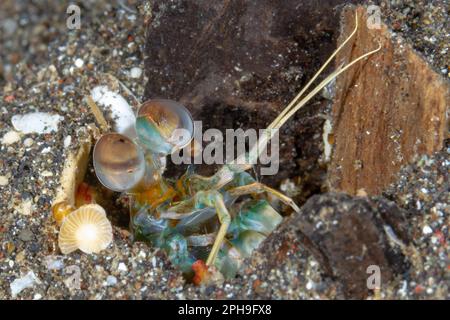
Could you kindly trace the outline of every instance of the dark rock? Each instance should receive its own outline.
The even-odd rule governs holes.
[[[344,194],[328,193],[311,197],[302,208],[302,212],[285,220],[281,228],[264,244],[261,252],[270,252],[268,248],[279,242],[276,235],[295,235],[302,246],[306,247],[319,262],[325,274],[341,284],[345,297],[350,298],[366,298],[369,292],[366,284],[368,276],[367,267],[371,265],[380,266],[382,286],[399,274],[406,272],[409,267],[409,263],[403,255],[402,248],[407,246],[410,240],[410,236],[406,227],[405,211],[397,207],[396,204],[383,198],[372,198],[354,197]],[[276,248],[279,255],[282,248]]]
[[[255,0],[211,1],[176,1],[169,6],[166,2],[156,0],[152,9],[152,19],[149,24],[147,35],[145,69],[149,80],[146,86],[145,98],[164,97],[179,100],[192,111],[196,120],[203,120],[203,129],[214,128],[222,130],[242,127],[260,129],[266,127],[300,90],[335,48],[335,42],[339,29],[339,4],[350,2],[342,0],[312,1],[289,0],[283,1]],[[308,185],[306,194],[318,192],[325,176],[325,169],[320,167],[317,160],[322,153],[321,135],[324,119],[316,115],[325,112],[326,103],[323,99],[299,112],[295,120],[285,125],[280,136],[280,172],[275,176],[265,177],[264,182],[275,185],[285,178],[301,176],[303,182]],[[211,174],[216,167],[212,166],[200,166],[200,174]],[[178,169],[169,166],[169,174]],[[295,200],[302,202],[304,198]]]

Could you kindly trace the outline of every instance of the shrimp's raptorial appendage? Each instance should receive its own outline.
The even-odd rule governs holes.
[[[254,182],[254,183],[238,187],[228,190],[228,193],[232,196],[240,196],[249,194],[266,192],[271,195],[275,197],[281,201],[285,204],[291,207],[295,212],[300,213],[300,209],[291,198],[290,198],[278,191],[263,184],[258,182]]]

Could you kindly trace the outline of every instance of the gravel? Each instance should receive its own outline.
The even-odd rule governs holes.
[[[137,97],[142,97],[147,79],[143,73],[143,50],[146,25],[151,17],[151,6],[144,1],[83,1],[81,26],[80,30],[69,30],[66,25],[66,1],[37,2],[6,0],[0,4],[0,176],[0,299],[135,299],[260,298],[283,299],[338,298],[342,296],[336,283],[322,276],[319,264],[292,235],[285,235],[290,241],[289,247],[280,243],[276,253],[282,263],[274,265],[260,253],[255,253],[240,276],[217,287],[198,288],[186,283],[179,272],[168,263],[164,253],[143,243],[132,243],[129,232],[118,226],[114,226],[114,243],[99,255],[89,255],[78,252],[62,257],[57,248],[58,228],[51,219],[50,208],[67,154],[76,147],[83,134],[81,128],[94,121],[87,108],[84,98],[94,86],[103,85],[120,88],[117,78]],[[411,258],[419,261],[410,274],[389,284],[382,296],[390,298],[448,298],[448,249],[449,201],[448,186],[449,154],[446,150],[436,155],[420,159],[415,165],[405,168],[398,181],[385,195],[409,212],[417,255]],[[383,7],[396,32],[407,37],[435,68],[448,75],[448,34],[442,31],[449,21],[444,1],[387,1]],[[12,127],[12,117],[33,112],[44,112],[63,117],[57,131],[49,133],[19,133]],[[127,91],[121,89],[124,97],[135,109],[138,103]]]

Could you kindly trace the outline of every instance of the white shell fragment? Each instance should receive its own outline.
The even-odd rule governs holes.
[[[136,119],[135,114],[133,110],[126,100],[119,94],[115,92],[110,90],[107,86],[98,86],[92,89],[91,94],[92,99],[96,102],[105,114],[106,114],[105,110],[111,112],[111,117],[113,121],[113,130],[118,133],[120,133],[132,138],[135,136],[135,131],[134,127]]]
[[[17,132],[12,130],[12,131],[7,132],[2,138],[1,143],[4,145],[10,145],[15,143],[21,140],[20,136]]]
[[[12,124],[15,130],[19,131],[25,134],[32,133],[45,134],[53,132],[58,130],[58,126],[59,122],[64,118],[57,114],[52,114],[41,112],[34,112],[23,115],[14,115],[12,118]]]
[[[329,119],[327,119],[324,124],[323,131],[323,136],[322,134],[324,146],[324,158],[325,162],[330,162],[331,158],[332,150],[332,146],[329,142],[329,136],[333,130],[331,122]]]
[[[72,137],[69,135],[67,136],[66,136],[63,142],[64,147],[67,148],[71,145],[72,141]]]
[[[67,254],[79,249],[85,253],[97,253],[107,248],[107,247],[112,241],[112,227],[110,222],[107,218],[104,209],[100,206],[96,204],[89,204],[81,207],[68,215],[64,220],[61,226],[58,242],[62,253]]]
[[[77,68],[82,68],[84,64],[84,61],[82,59],[78,58],[77,58],[74,63]]]
[[[10,285],[11,292],[12,298],[14,298],[22,291],[27,288],[32,288],[35,283],[39,283],[40,282],[38,278],[36,276],[33,271],[29,271],[26,275],[20,278],[14,280]]]

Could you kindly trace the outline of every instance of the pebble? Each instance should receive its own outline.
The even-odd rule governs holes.
[[[7,36],[9,35],[13,35],[15,32],[18,26],[17,22],[12,18],[7,18],[9,19],[5,19],[2,24],[3,30]]]
[[[31,138],[26,138],[23,143],[26,148],[27,146],[27,148],[32,146],[34,142],[35,141]]]
[[[118,265],[118,270],[122,272],[127,272],[128,270],[128,269],[125,263],[121,262]]]
[[[15,258],[15,261],[19,264],[20,264],[24,261],[26,254],[25,250],[23,250],[17,254]]]
[[[24,215],[31,215],[33,207],[32,200],[31,199],[23,201],[20,207],[20,213]]]
[[[84,61],[82,59],[78,58],[74,61],[76,62],[74,63],[77,68],[82,68],[84,64]]]
[[[34,284],[39,282],[39,280],[36,276],[33,271],[31,271],[21,278],[16,279],[10,284],[11,294],[14,299],[21,291],[22,291],[27,288],[30,288],[34,286]]]
[[[20,232],[19,237],[22,241],[31,241],[33,238],[33,234],[31,230],[29,229],[24,229]]]
[[[9,131],[3,136],[2,140],[2,144],[7,145],[11,145],[21,140],[20,135],[15,131]]]
[[[314,282],[313,282],[310,280],[309,279],[306,285],[306,289],[309,290],[311,290],[314,286]]]
[[[42,177],[49,177],[53,176],[53,173],[47,170],[45,172],[44,170],[41,174]]]
[[[130,71],[130,77],[133,78],[140,78],[142,74],[142,69],[137,67],[133,67]]]
[[[49,255],[51,256],[46,256],[44,260],[46,266],[48,270],[60,270],[64,268],[64,264],[63,259],[62,257],[55,256]]]
[[[108,286],[113,286],[117,284],[117,278],[115,276],[109,275],[106,280],[107,287]]]
[[[52,149],[50,148],[52,147],[46,147],[42,149],[41,152],[43,154],[49,153]]]
[[[65,148],[67,148],[71,145],[72,139],[72,138],[69,134],[64,140],[64,142],[63,143]]]
[[[427,225],[426,224],[423,228],[423,234],[427,235],[432,233],[434,231]]]
[[[0,176],[0,186],[6,186],[8,184],[9,180],[6,176]]]
[[[23,115],[14,115],[11,120],[13,125],[14,129],[25,134],[32,133],[44,134],[53,132],[58,130],[58,126],[59,122],[64,118],[57,114],[52,114],[41,112],[34,112]]]

